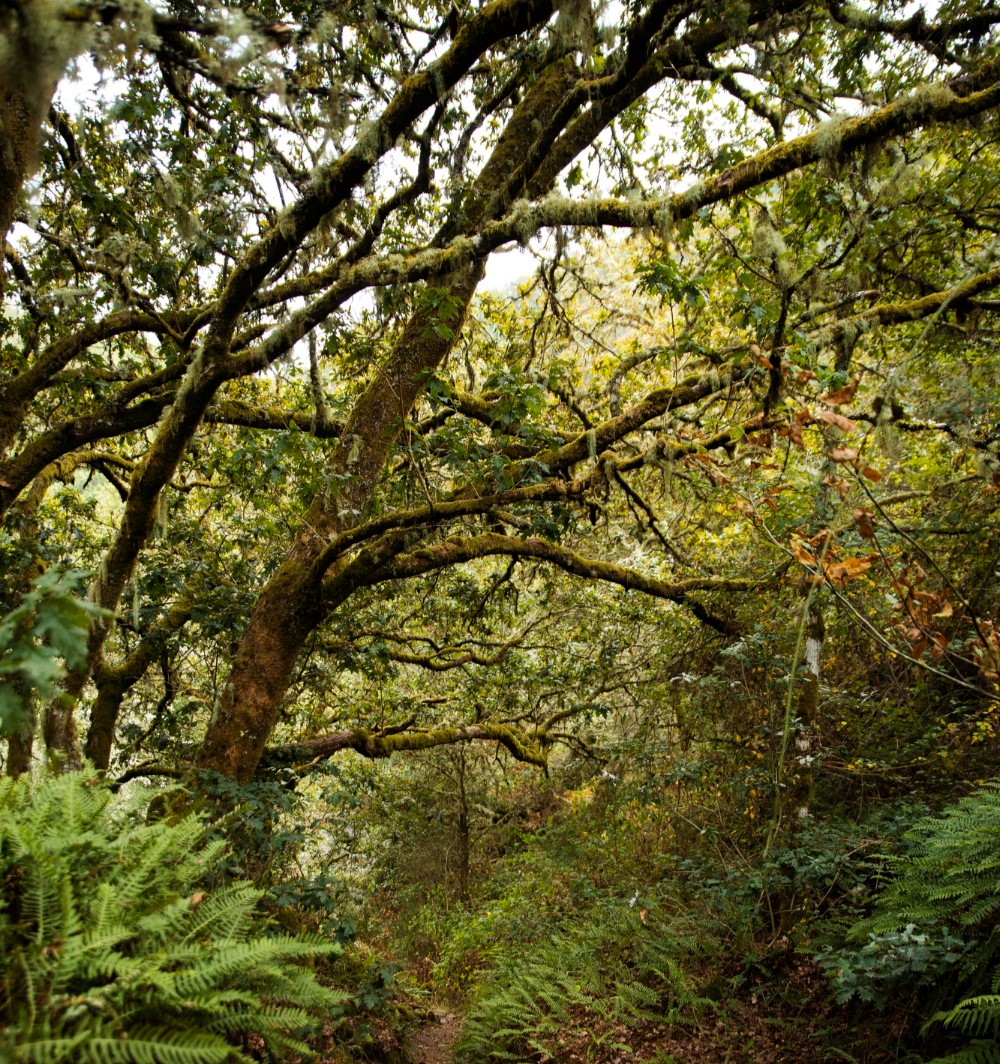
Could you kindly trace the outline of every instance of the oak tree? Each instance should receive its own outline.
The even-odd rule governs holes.
[[[904,352],[885,374],[873,370],[871,430],[889,431],[908,347],[930,338],[942,360],[959,344],[983,373],[998,268],[996,155],[1000,75],[994,7],[949,3],[898,18],[894,6],[793,1],[690,4],[649,0],[604,9],[585,0],[341,4],[293,0],[239,8],[171,1],[161,4],[7,2],[0,10],[0,231],[5,236],[3,345],[0,349],[0,491],[5,609],[14,606],[40,567],[65,559],[92,569],[88,658],[44,709],[44,744],[71,766],[85,754],[107,769],[129,691],[144,682],[160,694],[143,737],[154,733],[179,691],[177,655],[196,653],[213,682],[193,765],[247,782],[312,676],[311,701],[322,697],[320,660],[344,661],[341,629],[404,584],[483,559],[503,559],[485,580],[510,584],[516,568],[554,569],[675,604],[717,633],[737,628],[719,597],[775,585],[794,562],[835,589],[864,566],[799,536],[785,541],[788,556],[694,558],[668,534],[670,494],[655,487],[675,469],[717,485],[733,478],[726,464],[816,435],[834,490],[842,471],[863,479],[872,465],[845,440],[864,352]],[[519,759],[542,763],[564,715],[474,712],[445,726],[419,719],[298,734],[293,755],[305,763],[351,747],[370,757],[466,740],[498,741]],[[539,276],[512,308],[479,293],[490,257],[519,244],[541,257]],[[427,642],[392,654],[422,669],[503,664],[503,646]],[[635,277],[606,272],[635,304],[601,294],[579,257],[620,258],[630,232]],[[637,553],[587,530],[628,512],[653,546]],[[31,726],[17,721],[8,768],[23,768]],[[994,437],[970,427],[964,442],[988,464]]]

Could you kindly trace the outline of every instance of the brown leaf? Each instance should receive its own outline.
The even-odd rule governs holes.
[[[800,540],[793,538],[790,541],[790,548],[795,558],[799,563],[810,567],[815,568],[817,564],[816,559]]]
[[[205,892],[195,892],[190,898],[190,905],[192,909],[196,909],[203,901],[207,895]]]
[[[836,587],[843,588],[850,581],[857,578],[865,573],[870,569],[872,562],[872,556],[862,558],[846,558],[827,567],[826,574]]]
[[[832,475],[828,475],[824,479],[822,483],[826,486],[834,488],[843,500],[849,492],[849,484],[844,478]]]
[[[801,450],[804,450],[804,440],[803,436],[802,425],[796,421],[787,426],[777,429],[777,435],[788,437],[793,444]]]
[[[829,456],[833,461],[840,462],[855,462],[860,454],[856,448],[832,448],[829,452]]]
[[[768,356],[765,355],[758,344],[751,344],[749,348],[749,352],[756,362],[763,367],[769,369],[771,368],[771,362]]]
[[[857,509],[853,511],[852,516],[858,528],[859,535],[866,540],[874,538],[874,534],[873,513],[864,509]]]
[[[833,542],[833,534],[829,528],[822,528],[806,541],[812,548],[822,548],[829,544],[828,549],[832,548],[835,549]]]
[[[855,375],[849,384],[822,397],[823,401],[834,406],[838,406],[852,401],[857,390],[859,379],[859,375]]]
[[[816,413],[815,418],[830,424],[847,432],[853,431],[857,428],[856,424],[844,416],[834,411],[828,410],[822,410]]]
[[[799,385],[803,385],[809,381],[813,380],[817,380],[817,376],[813,371],[804,369],[799,371],[796,375],[796,381]]]
[[[863,476],[873,482],[878,483],[883,479],[882,473],[873,467],[867,467],[862,470]]]
[[[769,431],[764,431],[754,434],[748,434],[746,438],[749,443],[764,450],[769,451],[773,444],[773,434]]]

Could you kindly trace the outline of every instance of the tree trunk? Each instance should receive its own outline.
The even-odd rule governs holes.
[[[470,899],[470,877],[471,831],[466,776],[467,763],[464,750],[457,750],[452,760],[456,770],[458,809],[456,828],[457,832],[457,860],[456,877],[459,900],[466,904]]]
[[[73,24],[48,4],[6,4],[0,14],[0,250],[14,221],[21,191],[36,162],[43,120],[48,113],[56,86],[70,58],[85,46],[89,29],[84,21]],[[0,267],[0,299],[4,290],[3,271]],[[52,27],[52,19],[60,19],[65,25]]]
[[[423,389],[427,375],[441,363],[455,343],[485,267],[485,260],[476,259],[439,283],[453,309],[445,321],[433,307],[420,308],[411,316],[394,350],[357,401],[340,438],[331,463],[329,483],[337,487],[319,495],[307,511],[290,553],[260,594],[239,647],[227,685],[214,712],[196,762],[200,768],[216,771],[245,784],[253,776],[275,724],[298,656],[313,629],[351,594],[352,586],[344,584],[333,602],[322,599],[323,561],[339,534],[357,524],[365,514],[397,437]],[[577,72],[570,60],[554,63],[519,104],[463,207],[468,225],[506,209],[508,197],[518,195],[543,160],[538,149],[553,141],[572,114],[559,111],[576,84]],[[519,175],[520,184],[512,184],[512,175]]]
[[[120,708],[127,684],[123,671],[109,671],[107,675],[101,675],[99,670],[95,676],[98,691],[91,710],[90,724],[87,735],[84,753],[87,758],[100,773],[108,770]]]
[[[800,685],[796,709],[798,722],[794,742],[795,752],[793,758],[794,763],[789,798],[797,820],[804,820],[809,814],[814,788],[814,777],[812,766],[814,756],[815,725],[819,702],[821,671],[825,634],[823,614],[814,594],[805,604],[805,640],[803,657],[805,669]]]
[[[33,704],[29,701],[27,711],[19,729],[8,737],[8,754],[5,770],[7,776],[15,778],[30,770],[33,753],[34,738],[37,722]]]
[[[429,310],[415,312],[383,371],[378,373],[356,404],[331,461],[330,483],[343,483],[341,489],[316,497],[306,514],[292,550],[260,594],[241,642],[226,686],[211,721],[197,759],[198,767],[216,771],[244,783],[252,777],[277,719],[295,665],[308,636],[338,602],[324,602],[321,593],[322,570],[320,560],[337,534],[357,524],[367,507],[389,453],[422,388],[427,372],[435,368],[449,351],[454,340],[432,330],[437,321]],[[460,309],[448,328],[456,335],[484,269],[478,261],[450,281],[449,294]]]

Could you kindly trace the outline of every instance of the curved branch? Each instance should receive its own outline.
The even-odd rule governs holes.
[[[506,725],[483,723],[470,725],[420,730],[373,732],[363,729],[341,731],[302,742],[270,748],[261,760],[260,767],[265,768],[279,763],[306,762],[307,766],[349,749],[369,758],[385,758],[400,752],[425,750],[439,746],[472,741],[495,741],[504,747],[516,760],[546,769],[549,760],[540,739]]]
[[[560,545],[534,537],[524,539],[492,533],[469,537],[454,537],[411,553],[397,555],[373,573],[368,583],[375,584],[389,580],[411,578],[441,568],[493,555],[536,559],[550,563],[573,575],[616,584],[624,588],[687,606],[703,622],[728,634],[734,634],[734,626],[710,615],[704,606],[691,599],[691,593],[699,591],[747,591],[774,583],[774,577],[755,579],[715,577],[697,577],[673,582],[659,579],[627,567],[585,556]]]

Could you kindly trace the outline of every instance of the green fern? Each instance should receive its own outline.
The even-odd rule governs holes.
[[[851,939],[868,939],[862,951],[867,954],[904,936],[921,944],[920,967],[919,978],[972,995],[953,1007],[936,1013],[926,1027],[938,1023],[976,1041],[939,1060],[951,1064],[1000,1064],[1000,832],[1000,783],[990,782],[946,810],[940,817],[928,817],[918,822],[907,834],[908,851],[895,862],[898,874],[879,895],[875,913],[852,928]],[[897,962],[900,980],[912,974]],[[960,936],[961,948],[955,949],[955,936]],[[981,992],[991,986],[992,993]]]
[[[974,1042],[955,1053],[944,1057],[935,1058],[930,1064],[1000,1064],[1000,1048],[993,1042]]]
[[[254,935],[261,892],[241,881],[206,894],[196,888],[219,857],[222,843],[205,843],[205,827],[194,814],[172,821],[144,823],[138,805],[116,797],[91,773],[49,778],[34,788],[28,780],[0,782],[0,1059],[22,1064],[210,1064],[247,1060],[233,1042],[251,1034],[260,1038],[273,1056],[309,1052],[300,1035],[319,1016],[337,1015],[348,998],[319,984],[306,965],[339,949],[321,939]]]
[[[906,835],[909,851],[896,862],[899,874],[880,895],[875,915],[854,927],[852,938],[896,932],[912,925],[929,934],[948,925],[972,946],[961,959],[958,976],[967,983],[979,982],[997,963],[1000,938],[993,933],[1000,918],[1000,813],[1000,783],[989,783],[945,811],[942,816],[922,819]]]
[[[679,1022],[691,1018],[709,1004],[694,993],[693,984],[678,964],[678,925],[651,910],[641,915],[623,902],[597,906],[570,927],[517,953],[500,955],[469,1010],[456,1049],[458,1061],[519,1061],[557,1057],[559,1040],[575,1028],[585,1024],[591,1049],[611,1049],[628,1054],[632,1049],[616,1041],[621,1026],[632,1027],[644,1020]]]

